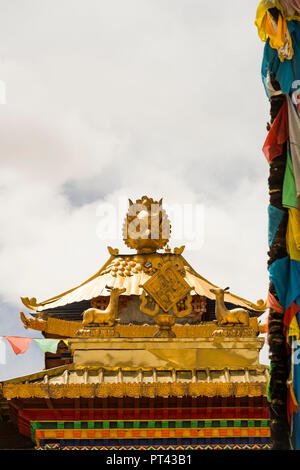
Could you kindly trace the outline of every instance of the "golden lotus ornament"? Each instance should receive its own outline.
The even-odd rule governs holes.
[[[143,196],[134,203],[129,199],[129,207],[123,227],[123,238],[126,245],[132,249],[136,249],[138,253],[153,253],[162,248],[168,243],[171,232],[171,226],[166,213],[162,207],[162,199],[159,201],[155,201],[147,196]]]

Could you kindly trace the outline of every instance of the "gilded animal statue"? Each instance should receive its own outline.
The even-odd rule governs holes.
[[[227,309],[224,303],[224,295],[227,290],[229,290],[229,286],[225,289],[217,288],[209,290],[216,296],[215,313],[218,325],[235,324],[242,325],[248,328],[249,324],[249,313],[246,309],[238,308],[231,310]]]
[[[85,326],[92,324],[96,324],[98,325],[112,327],[115,325],[118,312],[119,296],[125,292],[127,288],[118,289],[120,288],[113,288],[106,286],[106,289],[110,291],[110,301],[108,307],[104,310],[93,308],[88,309],[83,312],[83,320],[82,325]]]

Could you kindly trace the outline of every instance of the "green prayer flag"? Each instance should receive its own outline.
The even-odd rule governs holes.
[[[284,178],[282,198],[282,205],[287,208],[294,208],[299,209],[299,202],[297,194],[295,179],[294,174],[293,165],[289,149],[288,148],[287,154],[287,158],[286,169]]]
[[[57,347],[60,340],[52,339],[34,339],[34,340],[38,345],[42,351],[46,353],[46,352],[55,353],[57,352]]]

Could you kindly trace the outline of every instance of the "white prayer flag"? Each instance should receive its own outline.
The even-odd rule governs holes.
[[[5,341],[4,342],[4,338],[0,337],[0,365],[2,365],[6,364],[6,345],[7,345]]]

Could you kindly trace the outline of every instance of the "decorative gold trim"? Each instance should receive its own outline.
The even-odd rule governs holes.
[[[115,338],[120,336],[118,332],[116,330],[115,326],[105,327],[107,326],[85,326],[87,327],[83,327],[77,331],[76,336],[76,337],[81,338]]]
[[[215,337],[232,338],[247,338],[256,337],[258,332],[251,328],[242,326],[221,326],[212,333],[212,337],[217,338]]]
[[[50,334],[54,334],[63,338],[71,338],[76,337],[76,333],[81,326],[80,322],[62,320],[51,317],[46,320],[42,320],[38,319],[26,318],[25,327],[40,331],[43,331]],[[177,338],[207,338],[211,337],[215,331],[220,329],[214,321],[210,323],[195,325],[174,325],[173,330]],[[154,325],[116,325],[116,331],[119,332],[121,337],[126,338],[133,338],[137,337],[142,338],[148,338],[153,337],[158,330],[158,327]],[[254,337],[259,334],[259,328],[257,318],[253,316],[250,320],[249,326],[253,332]]]
[[[210,397],[217,396],[226,397],[233,396],[240,397],[247,396],[251,397],[262,396],[266,396],[266,383],[170,383],[153,383],[149,384],[139,383],[86,384],[75,384],[59,385],[39,383],[19,384],[4,384],[3,389],[3,394],[6,399],[23,398],[23,399],[36,398],[90,398],[94,397],[103,398],[111,397],[120,398],[124,396],[137,398],[143,396],[151,398],[157,397],[182,396],[205,396]]]

